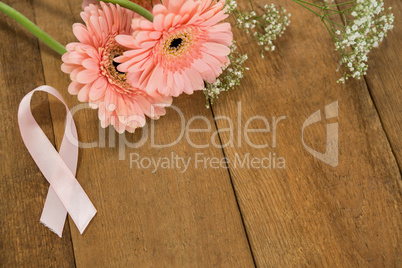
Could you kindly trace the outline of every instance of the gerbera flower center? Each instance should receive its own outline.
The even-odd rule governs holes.
[[[127,73],[120,72],[117,68],[120,63],[116,62],[114,59],[119,56],[123,55],[124,50],[115,40],[115,35],[112,35],[104,47],[102,54],[102,58],[101,65],[102,74],[107,78],[109,83],[113,85],[116,85],[115,89],[121,93],[131,94],[132,89],[131,85],[127,81]]]
[[[182,33],[175,34],[166,39],[163,45],[163,51],[166,56],[177,56],[183,54],[187,49],[191,43],[192,43],[193,39],[191,34],[187,32],[180,32]]]
[[[113,58],[113,62],[112,63],[115,69],[115,71],[119,73],[120,74],[126,74],[124,72],[120,72],[117,68],[119,64],[120,66],[120,63],[117,63]],[[115,58],[118,56],[113,57]]]
[[[114,78],[125,79],[126,74],[121,72],[117,70],[119,63],[115,62],[114,59],[119,56],[123,55],[123,49],[117,46],[112,48],[108,51],[105,51],[104,54],[105,64],[105,68],[107,72],[108,75]]]
[[[172,32],[166,33],[164,35],[161,39],[159,43],[155,46],[155,55],[160,55],[159,57],[155,57],[155,61],[160,63],[164,68],[171,70],[179,70],[187,68],[193,61],[201,57],[200,53],[200,49],[202,45],[207,39],[207,33],[197,27],[190,26],[183,29],[178,29]]]
[[[181,38],[176,38],[174,39],[173,39],[169,47],[171,49],[175,49],[179,48],[183,41],[183,39]]]

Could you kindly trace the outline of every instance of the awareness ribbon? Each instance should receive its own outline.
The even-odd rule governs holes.
[[[41,217],[40,222],[46,226],[61,238],[66,217],[68,212],[76,225],[81,235],[97,211],[78,182],[75,177],[78,157],[78,137],[76,127],[71,114],[67,106],[59,92],[50,86],[40,86],[24,96],[19,106],[18,115],[18,122],[22,138],[26,146],[32,157],[46,179],[50,184],[50,186]],[[30,106],[31,98],[36,91],[41,91],[49,93],[59,99],[66,106],[66,125],[64,134],[59,153],[55,149],[35,120],[32,114]]]

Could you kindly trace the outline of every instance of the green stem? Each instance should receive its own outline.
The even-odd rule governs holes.
[[[127,0],[99,0],[97,1],[107,2],[120,5],[120,6],[131,10],[140,15],[151,22],[153,22],[153,17],[152,13],[140,6],[139,5]]]
[[[294,2],[305,8],[314,14],[321,18],[323,17],[322,15],[316,12],[303,4],[299,1],[295,0],[291,0]]]
[[[253,5],[252,0],[249,0],[250,5],[252,9],[252,11],[255,11]]]
[[[14,9],[4,3],[0,1],[0,11],[4,13],[9,16],[24,27],[33,34],[39,39],[41,40],[52,49],[61,55],[62,55],[67,52],[66,48],[54,39],[47,34],[41,29],[37,26],[31,21],[23,15]]]
[[[328,18],[327,17],[325,13],[323,14],[322,15],[316,12],[310,8],[306,6],[303,3],[306,1],[296,0],[291,0],[294,2],[305,8],[314,14],[321,18],[321,20],[325,20],[332,24],[342,27],[344,26],[339,24],[338,24],[332,21]],[[323,11],[325,10],[324,8]],[[339,13],[341,13],[340,11]]]
[[[328,5],[328,7],[334,7],[337,6],[335,7],[343,5],[352,4],[356,2],[356,0],[352,0],[354,1],[351,1],[343,3],[336,4],[332,5]]]
[[[323,23],[328,31],[332,37],[335,43],[337,40],[334,35],[332,31],[330,30],[325,21],[323,21]]]
[[[340,11],[336,9],[337,10],[333,9],[330,9],[324,6],[314,4],[310,2],[301,0],[293,0],[295,3],[296,1],[299,2],[313,6],[323,10],[328,10],[332,11],[337,12],[339,13]]]

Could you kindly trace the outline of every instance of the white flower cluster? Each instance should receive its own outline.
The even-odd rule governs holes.
[[[228,14],[235,10],[237,7],[237,2],[234,0],[226,0],[225,4],[226,8],[226,13],[228,13]]]
[[[278,8],[273,4],[263,6],[265,10],[262,16],[257,15],[255,11],[247,12],[236,12],[235,15],[237,19],[237,25],[239,29],[244,29],[246,33],[251,34],[256,40],[258,44],[262,47],[261,52],[261,57],[264,58],[263,51],[271,51],[275,50],[275,46],[273,45],[273,41],[279,36],[283,34],[290,22],[289,18],[291,14],[286,14],[286,10],[282,7]]]
[[[342,13],[343,19],[344,17],[345,27],[341,30],[333,30],[336,50],[340,52],[341,56],[341,62],[345,67],[343,77],[338,80],[338,82],[344,82],[350,77],[360,79],[361,76],[366,74],[368,67],[367,61],[368,59],[368,54],[373,47],[378,47],[380,43],[387,34],[387,31],[393,29],[394,18],[394,14],[384,14],[384,5],[383,0],[356,0],[353,6]]]
[[[204,91],[206,98],[206,105],[209,109],[210,103],[213,104],[214,99],[217,99],[220,93],[226,91],[230,90],[236,86],[240,85],[240,81],[244,75],[244,70],[249,70],[249,68],[243,66],[244,63],[248,58],[247,54],[241,54],[235,50],[237,49],[234,40],[231,48],[231,52],[229,55],[230,64],[223,69],[224,72],[218,77],[214,83],[206,83],[206,88],[205,86]]]

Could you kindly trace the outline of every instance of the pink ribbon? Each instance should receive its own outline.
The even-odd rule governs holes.
[[[68,108],[59,92],[50,86],[40,86],[27,94],[22,100],[19,106],[18,115],[18,121],[22,138],[27,148],[35,162],[50,185],[48,193],[40,221],[41,222],[60,237],[62,237],[62,233],[67,213],[68,212],[76,225],[81,234],[82,234],[97,211],[78,182],[75,177],[78,157],[78,137],[76,127],[71,114]],[[30,104],[32,96],[36,91],[44,91],[56,97],[65,105],[67,116],[65,131],[59,153],[55,149],[37,123],[32,114]]]

